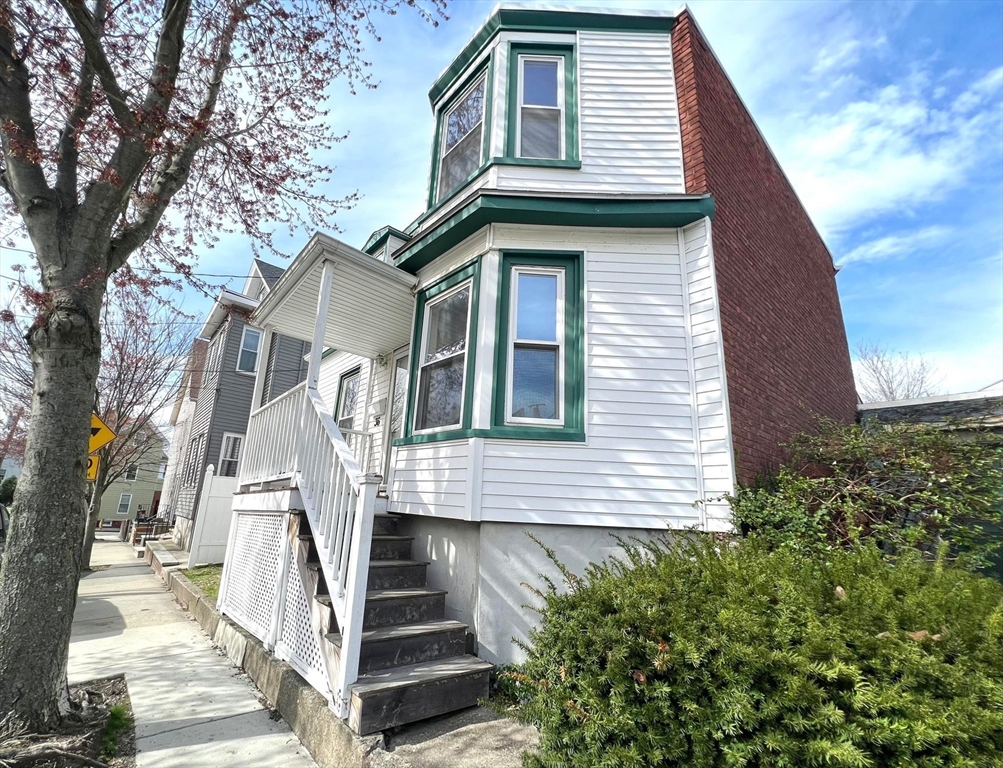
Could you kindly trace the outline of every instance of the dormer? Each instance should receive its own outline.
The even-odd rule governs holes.
[[[429,95],[436,122],[426,213],[411,229],[413,235],[424,231],[476,190],[494,190],[522,194],[561,195],[684,195],[681,141],[670,40],[676,13],[546,10],[500,5],[432,86]]]

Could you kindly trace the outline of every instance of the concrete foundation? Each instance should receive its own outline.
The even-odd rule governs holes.
[[[430,517],[402,515],[400,534],[415,537],[412,558],[431,561],[428,570],[428,586],[447,590],[446,617],[467,623],[477,640],[477,656],[496,664],[521,663],[526,655],[514,640],[525,641],[539,616],[525,605],[539,605],[540,601],[526,585],[545,591],[544,574],[560,586],[563,580],[560,572],[544,551],[530,536],[534,536],[554,551],[559,561],[576,574],[582,574],[589,564],[614,556],[623,551],[613,536],[634,537],[644,541],[667,536],[664,530],[630,530],[594,527],[500,523],[477,523]]]

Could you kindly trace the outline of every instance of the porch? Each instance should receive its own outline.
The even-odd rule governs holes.
[[[465,653],[466,624],[444,620],[444,592],[426,587],[424,562],[411,560],[411,538],[396,533],[397,517],[386,514],[386,500],[380,497],[382,463],[366,420],[360,429],[348,428],[319,390],[321,361],[325,350],[334,349],[372,361],[407,343],[412,326],[414,277],[330,238],[316,234],[257,309],[251,321],[265,331],[259,359],[267,361],[272,332],[312,342],[306,381],[269,403],[261,404],[266,366],[259,367],[240,468],[220,592],[219,609],[253,634],[327,697],[333,710],[361,734],[470,706],[486,693],[489,665]],[[372,409],[372,380],[363,394],[366,414]]]

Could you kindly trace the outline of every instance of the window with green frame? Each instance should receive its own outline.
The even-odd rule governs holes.
[[[506,157],[495,160],[523,164],[580,166],[578,151],[578,120],[575,51],[574,46],[562,46],[512,43],[509,50],[509,59],[506,143]]]
[[[497,330],[491,435],[558,440],[584,440],[584,298],[582,254],[575,252],[508,251],[502,251]]]
[[[479,292],[480,259],[450,274],[418,294],[409,381],[408,410],[405,437],[435,437],[440,439],[453,433],[470,428],[473,390],[474,355]]]

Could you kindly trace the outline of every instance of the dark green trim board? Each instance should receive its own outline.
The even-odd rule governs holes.
[[[429,92],[430,103],[434,106],[501,30],[536,32],[558,32],[573,33],[580,30],[631,31],[642,32],[670,32],[676,23],[675,16],[665,15],[655,16],[649,15],[607,14],[599,12],[535,10],[531,8],[500,8],[481,27],[432,86]]]
[[[475,437],[532,440],[542,440],[558,442],[585,442],[586,438],[584,432],[574,433],[559,429],[539,427],[508,426],[501,429],[494,428],[488,429],[468,429],[410,436],[405,438],[395,438],[391,444],[395,446],[401,446],[467,439]]]
[[[663,200],[554,198],[481,193],[465,207],[409,244],[394,260],[395,265],[412,274],[486,225],[492,223],[624,228],[676,228],[685,226],[706,217],[713,218],[714,202],[711,196],[671,198]]]
[[[428,200],[428,209],[432,209],[444,203],[462,189],[486,169],[491,153],[490,149],[493,88],[493,55],[468,75],[450,99],[436,109],[436,128],[434,137]],[[481,164],[467,179],[445,197],[438,199],[438,179],[441,150],[440,144],[442,137],[444,117],[460,98],[483,74],[485,78],[485,104],[482,122],[482,141]]]
[[[503,250],[501,254],[500,277],[496,319],[496,351],[494,377],[492,388],[492,436],[550,440],[554,439],[585,440],[584,408],[585,392],[584,325],[584,254],[580,252]],[[538,266],[562,268],[565,272],[565,341],[564,400],[562,407],[564,422],[562,427],[515,425],[506,424],[505,406],[507,382],[508,340],[512,270],[518,266]]]
[[[405,241],[410,240],[410,235],[391,226],[385,226],[371,234],[362,250],[368,254],[372,255],[381,248],[388,240],[391,236],[395,236]]]
[[[419,363],[425,308],[429,300],[467,280],[471,280],[471,295],[468,337],[467,341],[464,401],[462,405],[461,422],[457,430],[444,431],[415,437],[429,437],[433,435],[455,435],[459,430],[470,430],[473,394],[473,383],[476,360],[477,324],[479,307],[481,258],[479,258],[453,271],[417,294],[415,306],[416,313],[410,351],[408,391],[405,417],[404,439],[411,438],[413,433]]]
[[[537,55],[563,58],[564,64],[564,136],[565,156],[557,161],[580,161],[578,149],[578,115],[576,73],[577,69],[574,45],[553,45],[522,43],[512,43],[509,47],[509,68],[507,82],[505,148],[505,157],[516,159],[516,117],[519,106],[518,101],[519,59],[521,55]],[[523,158],[530,164],[546,164],[535,158]]]
[[[580,169],[582,165],[581,160],[567,160],[539,158],[494,157],[490,163],[494,165],[552,167],[574,169]]]

